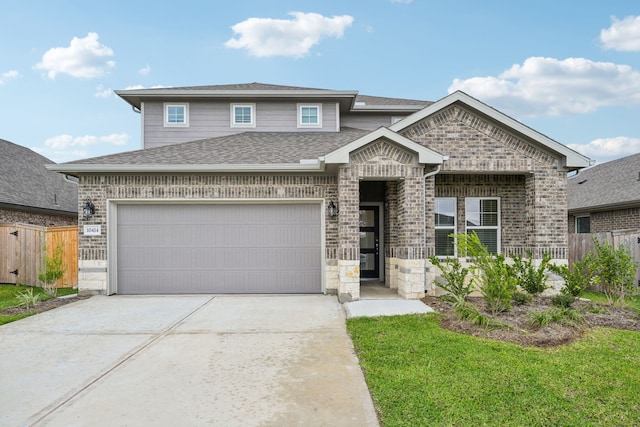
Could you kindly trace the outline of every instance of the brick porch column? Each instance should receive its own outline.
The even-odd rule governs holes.
[[[339,204],[338,237],[338,296],[341,303],[360,299],[360,281],[359,230],[359,181],[350,167],[342,166],[338,172],[338,200]]]

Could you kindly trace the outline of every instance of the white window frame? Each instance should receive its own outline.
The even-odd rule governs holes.
[[[297,128],[322,128],[322,104],[303,104],[299,103],[301,104],[297,104]],[[317,108],[317,116],[318,118],[317,123],[308,124],[310,123],[302,123],[302,114],[303,108]]]
[[[454,221],[453,225],[441,226],[437,225],[437,220],[436,222],[434,218],[434,230],[451,230],[451,234],[455,234],[457,231],[457,227],[458,223],[457,218],[457,198],[453,197],[436,197],[434,205],[434,216],[438,213],[436,208],[438,200],[449,200],[453,201],[453,217]],[[457,246],[454,238],[454,251],[453,255],[446,255],[435,253],[435,255],[439,258],[457,257]],[[435,235],[434,238],[434,251],[436,250],[435,243]]]
[[[189,103],[164,103],[163,105],[164,127],[189,127]],[[169,122],[169,107],[184,107],[184,122],[174,123],[176,122]]]
[[[231,116],[230,119],[230,123],[231,127],[238,128],[256,128],[256,103],[245,103],[243,104],[231,104],[231,108],[230,112]],[[250,108],[250,113],[251,119],[250,123],[240,123],[236,122],[236,118],[235,109],[238,108]]]
[[[496,254],[501,254],[501,199],[498,197],[466,197],[465,200],[465,233],[468,234],[475,230],[496,230]],[[478,203],[483,200],[493,200],[497,201],[497,226],[485,226],[481,225],[477,226],[468,226],[468,203],[472,201],[477,201]]]

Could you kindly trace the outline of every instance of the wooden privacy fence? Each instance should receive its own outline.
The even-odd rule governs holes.
[[[640,229],[633,229],[631,230],[624,230],[600,233],[577,233],[569,235],[569,245],[568,253],[570,266],[575,262],[583,260],[588,253],[593,251],[595,247],[593,241],[593,237],[597,238],[600,242],[608,242],[612,247],[617,249],[621,245],[625,247],[634,261],[640,266]],[[640,267],[636,270],[635,285],[640,287]]]
[[[57,286],[62,287],[73,287],[78,285],[78,226],[44,227],[25,224],[0,224],[0,283],[9,283],[32,286],[40,286],[38,276],[42,271],[47,250],[52,252],[60,243],[63,248],[63,261],[65,268],[65,273]]]

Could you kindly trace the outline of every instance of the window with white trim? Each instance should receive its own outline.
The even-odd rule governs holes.
[[[456,198],[435,198],[435,255],[439,257],[456,256],[455,240],[451,235],[456,233],[457,203]]]
[[[256,127],[255,116],[255,104],[231,104],[231,127]]]
[[[322,127],[322,111],[321,104],[298,104],[298,127],[313,127],[317,128]]]
[[[578,233],[590,233],[590,216],[580,216],[575,218],[575,232]]]
[[[476,233],[480,239],[481,243],[487,247],[490,253],[497,254],[500,252],[500,243],[501,239],[500,230],[500,198],[465,198],[465,221],[467,234]]]
[[[187,103],[181,104],[164,103],[164,127],[188,127],[188,119],[189,109]]]

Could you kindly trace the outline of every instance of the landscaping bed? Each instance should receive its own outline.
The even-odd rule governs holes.
[[[84,298],[73,295],[72,297],[64,297],[52,298],[45,301],[42,301],[36,304],[32,307],[9,307],[0,311],[0,314],[5,315],[35,314],[50,310],[76,301]]]
[[[503,327],[493,326],[485,327],[477,325],[467,320],[460,320],[454,311],[452,303],[437,297],[425,297],[422,301],[442,315],[440,324],[443,328],[460,333],[520,344],[525,346],[544,347],[551,347],[569,343],[583,336],[586,330],[596,327],[603,327],[640,332],[640,316],[637,309],[627,306],[612,306],[599,302],[582,299],[576,300],[571,306],[585,318],[583,323],[568,324],[555,322],[545,326],[535,326],[532,321],[532,312],[542,312],[553,308],[550,297],[536,296],[530,303],[523,305],[513,305],[512,310],[495,315],[491,315],[487,312],[483,298],[468,298],[469,302],[477,306],[481,313],[495,320],[504,323]]]

